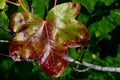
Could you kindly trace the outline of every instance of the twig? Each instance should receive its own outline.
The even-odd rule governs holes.
[[[18,1],[20,4],[23,10],[28,14],[29,12],[27,8],[21,0],[18,0]]]
[[[7,2],[14,5],[19,6],[21,5],[18,3],[12,2],[8,0],[5,1]]]
[[[88,46],[84,46],[83,50],[81,54],[82,54],[80,60],[81,64],[85,56],[88,49]]]
[[[54,0],[54,8],[56,6],[57,2],[57,0]]]
[[[72,67],[73,70],[79,72],[85,72],[89,70],[89,68],[84,69],[80,70],[74,67]]]
[[[10,41],[6,40],[0,40],[0,43],[10,43]]]
[[[81,65],[89,68],[90,69],[92,69],[105,72],[115,72],[120,73],[120,67],[105,67],[97,65],[96,65],[89,63],[88,63],[84,61],[81,63],[78,61],[74,59],[69,57],[68,60],[68,61],[72,63]]]
[[[1,56],[10,57],[11,59],[11,56],[4,54],[2,54],[0,53]]]

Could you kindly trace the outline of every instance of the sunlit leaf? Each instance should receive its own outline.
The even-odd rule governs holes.
[[[40,23],[42,19],[41,19],[37,16],[33,14],[29,13],[31,14],[21,13],[15,13],[17,14],[13,14],[11,17],[10,25],[10,29],[14,32],[16,32],[16,35],[12,43],[11,42],[10,53],[11,55],[15,61],[21,61],[20,56],[25,59],[27,60],[28,58],[28,61],[31,57],[32,59],[35,53],[33,49],[32,50],[33,46],[31,44],[31,40],[33,39],[37,40],[33,37],[36,36],[35,33],[38,34],[35,32],[39,32],[37,30],[40,26],[39,21]],[[29,43],[26,43],[27,42]]]
[[[0,9],[3,10],[5,8],[6,4],[6,0],[0,0]]]
[[[7,16],[5,12],[6,11],[0,11],[0,25],[8,26],[9,25],[9,21]]]
[[[75,18],[78,14],[80,10],[80,6],[78,3],[74,3],[68,2],[70,3],[66,3],[58,5],[51,9],[48,13],[46,20],[43,20],[36,15],[34,14],[28,13],[30,14],[22,13],[17,13],[12,16],[10,23],[10,27],[12,31],[16,32],[15,38],[13,40],[10,46],[10,54],[12,58],[16,61],[29,60],[36,59],[38,62],[42,70],[47,74],[54,77],[57,77],[61,75],[65,69],[67,65],[68,52],[68,48],[71,47],[79,47],[83,45],[86,45],[89,38],[87,28],[76,20]]]

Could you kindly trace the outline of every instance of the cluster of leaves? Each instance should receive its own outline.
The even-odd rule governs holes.
[[[120,17],[120,10],[119,12],[120,5],[120,1],[118,0],[71,0],[58,0],[58,4],[65,2],[71,2],[69,1],[77,2],[81,4],[81,11],[79,15],[77,16],[77,20],[84,24],[88,29],[89,31],[90,36],[90,40],[88,45],[90,46],[88,50],[84,59],[85,61],[104,66],[119,66],[120,62],[119,60],[120,56],[119,51],[120,53],[120,40],[119,36],[120,32],[120,23],[119,25]],[[7,79],[21,80],[22,78],[23,80],[30,79],[41,79],[45,80],[54,79],[50,77],[45,75],[41,70],[36,62],[15,62],[11,60],[11,58],[0,56],[0,78]],[[120,75],[116,73],[105,72],[101,72],[90,70],[86,72],[82,73],[75,72],[72,70],[71,70],[70,66],[75,66],[73,65],[69,65],[66,69],[65,73],[59,78],[56,79],[59,80],[65,80],[69,79],[74,80],[80,80],[80,79],[84,80],[88,79],[91,80],[98,79],[96,80],[100,80],[113,79],[111,80],[119,79],[119,77]],[[41,18],[45,18],[48,12],[53,6],[53,0],[34,0],[31,2],[30,3],[31,0],[23,0],[24,2],[27,6],[29,10],[32,9],[28,6],[32,4],[33,5],[34,13],[41,17]],[[21,7],[17,7],[13,5],[9,4],[8,4],[3,7],[0,8],[4,9],[0,11],[0,26],[3,26],[8,27],[9,23],[9,19],[10,15],[16,12],[22,12],[22,11]],[[1,43],[0,44],[0,53],[4,54],[8,54],[9,46],[9,44]],[[69,55],[71,57],[76,58],[74,59],[79,59],[79,48],[77,52],[76,53],[76,49],[70,48],[72,49],[68,49]],[[0,39],[3,39],[12,40],[12,36],[6,32],[5,32],[2,30],[0,30]],[[5,4],[0,4],[0,5],[4,5]],[[14,1],[16,0],[12,0],[10,1]],[[38,4],[40,3],[41,5]]]

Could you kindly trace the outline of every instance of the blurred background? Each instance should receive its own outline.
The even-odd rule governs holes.
[[[77,2],[81,4],[81,10],[79,14],[76,19],[87,27],[89,32],[90,38],[89,42],[88,43],[88,49],[84,58],[84,61],[94,64],[102,66],[115,67],[120,67],[120,0],[57,0],[57,4],[59,4],[67,2]],[[120,73],[109,72],[105,72],[93,70],[89,70],[85,72],[77,72],[72,69],[72,67],[77,67],[80,69],[85,69],[85,67],[76,65],[72,63],[68,63],[68,65],[66,69],[62,75],[58,78],[53,78],[46,75],[40,68],[37,63],[38,62],[14,62],[9,56],[9,47],[10,43],[0,43],[0,80],[120,80]],[[44,19],[46,17],[47,13],[54,5],[54,0],[24,0],[24,3],[27,5],[28,9],[32,9],[28,6],[34,5],[33,10],[34,8],[34,13],[38,15]],[[0,10],[0,26],[3,26],[7,28],[9,27],[9,21],[10,15],[16,12],[20,12],[23,10],[19,7],[6,3],[5,8],[4,10]],[[83,51],[82,48],[76,48],[78,49],[70,48],[69,51],[69,56],[75,59],[79,60],[81,55]],[[7,32],[6,32],[0,28],[0,40],[7,40],[11,41],[13,37],[13,35],[12,35]],[[12,0],[10,1],[16,2],[16,0]]]

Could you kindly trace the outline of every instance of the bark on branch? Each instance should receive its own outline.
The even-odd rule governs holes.
[[[8,40],[0,40],[0,43],[10,43],[10,41]]]
[[[76,71],[80,72],[84,72],[90,69],[98,70],[98,71],[111,72],[116,72],[120,73],[120,67],[105,67],[97,65],[92,64],[84,61],[81,62],[69,57],[68,60],[70,62],[75,64],[79,64],[79,65],[87,67],[87,68],[83,70],[79,70],[73,69]],[[1,29],[13,35],[14,35],[10,30],[2,26],[0,26]],[[8,43],[11,41],[5,40],[0,40],[0,43]],[[6,55],[0,54],[1,55],[5,56]],[[8,57],[8,56],[7,55],[7,57]]]
[[[105,67],[97,65],[92,64],[84,61],[81,63],[78,61],[74,59],[69,57],[68,60],[69,62],[81,65],[89,68],[90,69],[98,70],[98,71],[111,72],[116,72],[120,73],[120,67]]]

